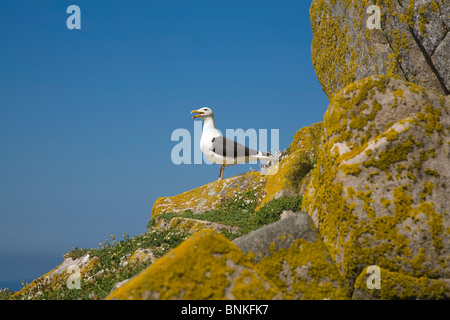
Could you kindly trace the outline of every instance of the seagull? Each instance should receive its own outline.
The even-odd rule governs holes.
[[[214,115],[213,111],[209,107],[204,107],[197,110],[192,110],[190,114],[197,113],[192,118],[200,118],[203,122],[203,129],[200,141],[200,149],[207,159],[214,163],[221,165],[220,172],[218,180],[222,180],[225,167],[236,164],[241,164],[252,161],[275,161],[279,159],[270,155],[270,153],[263,153],[263,152],[251,149],[235,141],[221,135],[215,126]]]

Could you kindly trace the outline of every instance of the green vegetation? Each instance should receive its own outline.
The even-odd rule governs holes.
[[[254,197],[255,191],[246,191],[242,197],[235,197],[226,201],[217,209],[202,213],[194,213],[188,210],[181,213],[174,213],[168,212],[159,214],[156,219],[152,219],[146,227],[151,228],[156,227],[156,221],[162,219],[168,222],[175,217],[183,217],[220,223],[226,225],[238,227],[240,231],[238,235],[223,231],[221,233],[231,240],[263,226],[276,221],[280,219],[281,213],[285,210],[299,211],[301,206],[302,197],[298,196],[292,197],[286,196],[274,199],[265,204],[258,211],[254,211],[257,205],[257,199]]]
[[[135,251],[140,248],[152,248],[155,257],[161,257],[169,250],[176,246],[187,238],[188,234],[174,229],[159,230],[151,227],[145,234],[131,237],[125,234],[122,241],[116,242],[115,237],[111,235],[112,243],[107,239],[104,243],[100,243],[101,247],[92,249],[81,249],[75,248],[66,254],[64,258],[69,258],[76,259],[88,253],[92,256],[98,257],[103,262],[103,266],[107,268],[115,266],[113,264],[120,262],[120,258]]]
[[[7,288],[3,289],[4,288],[0,288],[0,300],[10,300],[12,296],[14,293],[15,292]]]
[[[58,299],[65,299],[72,300],[81,299],[85,300],[90,299],[103,299],[111,290],[114,284],[130,278],[141,272],[152,263],[150,259],[146,260],[145,259],[132,261],[130,258],[137,249],[144,248],[150,248],[155,258],[159,258],[186,239],[189,235],[188,233],[173,229],[159,230],[152,228],[144,234],[137,236],[130,237],[124,233],[123,240],[117,242],[114,236],[99,245],[102,247],[90,249],[83,249],[75,248],[67,253],[64,257],[67,258],[77,259],[89,254],[91,259],[89,263],[90,267],[81,270],[80,289],[69,289],[66,284],[67,282],[67,272],[64,277],[52,276],[50,280],[44,280],[45,276],[40,278],[27,285],[27,289],[14,294],[10,291],[0,292],[0,300],[4,299],[34,299],[32,300],[43,299],[49,300]]]
[[[292,197],[283,197],[270,201],[257,211],[259,189],[251,189],[236,194],[232,197],[224,199],[218,209],[200,214],[195,214],[190,211],[176,214],[172,213],[162,213],[148,223],[146,233],[131,237],[124,233],[123,238],[120,242],[112,235],[96,248],[81,249],[76,247],[67,253],[63,258],[79,259],[88,255],[90,260],[86,267],[81,268],[80,289],[69,289],[67,285],[68,272],[56,275],[51,272],[27,285],[25,289],[15,293],[9,290],[0,291],[0,300],[21,299],[45,299],[49,300],[58,299],[82,300],[102,299],[108,295],[115,284],[135,276],[152,264],[151,259],[133,258],[138,250],[149,249],[154,258],[159,259],[189,237],[190,233],[174,228],[158,228],[156,220],[163,219],[167,221],[177,216],[215,222],[238,227],[240,231],[238,235],[225,231],[221,233],[230,240],[279,219],[283,210],[300,210],[302,196]]]
[[[174,299],[191,300],[224,299],[251,300],[269,300],[278,296],[278,289],[262,275],[256,272],[254,266],[239,248],[229,241],[222,235],[211,229],[204,229],[194,234],[176,248],[168,255],[156,261],[152,267],[147,269],[113,292],[105,299],[133,300],[152,299],[170,300]]]

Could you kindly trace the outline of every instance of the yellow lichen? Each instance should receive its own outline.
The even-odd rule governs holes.
[[[248,187],[262,187],[266,181],[259,172],[249,172],[244,174],[227,179],[213,182],[192,190],[180,194],[176,196],[158,198],[155,202],[152,209],[152,219],[156,217],[159,214],[165,212],[182,212],[186,210],[201,211],[205,211],[215,209],[222,203],[223,199],[231,197],[234,193],[243,191]]]
[[[383,300],[404,299],[444,299],[449,297],[447,295],[450,288],[446,284],[444,281],[435,279],[430,279],[426,277],[415,277],[410,274],[403,272],[394,272],[381,268],[380,277],[380,289],[369,289],[367,285],[367,280],[369,276],[366,267],[358,277],[355,283],[355,289],[363,291],[367,294],[371,295],[375,298],[379,298]]]
[[[361,171],[361,169],[358,163],[354,163],[356,164],[342,164],[340,165],[340,169],[344,174],[346,176],[350,174],[351,175],[358,175]]]
[[[212,230],[206,229],[196,233],[162,258],[158,260],[148,268],[110,294],[107,299],[131,300],[136,299],[159,299],[163,300],[180,299],[202,300],[207,299],[271,299],[277,296],[278,290],[266,277],[256,272],[253,265],[243,253],[231,242],[223,236]]]
[[[388,199],[384,198],[381,198],[380,201],[382,204],[384,208],[386,208],[392,204],[392,201]]]
[[[377,264],[392,271],[398,271],[415,261],[409,239],[407,230],[412,230],[409,220],[429,228],[432,239],[432,245],[436,251],[442,250],[442,236],[446,231],[441,220],[443,213],[426,204],[419,204],[420,199],[410,185],[423,176],[422,171],[435,178],[440,176],[438,172],[424,165],[433,155],[437,157],[437,149],[426,147],[421,135],[407,133],[410,129],[418,125],[432,134],[442,133],[442,126],[439,122],[440,111],[434,104],[424,103],[420,110],[419,121],[410,118],[384,125],[386,132],[380,133],[370,127],[378,116],[364,124],[351,119],[361,113],[361,118],[367,117],[370,112],[371,101],[383,94],[388,86],[395,92],[397,97],[410,97],[410,92],[420,94],[422,99],[428,99],[423,89],[409,83],[404,84],[386,77],[377,76],[362,80],[348,85],[332,99],[324,118],[324,132],[322,148],[318,154],[318,166],[313,170],[309,191],[304,194],[302,205],[303,209],[311,214],[331,255],[347,279],[354,279],[356,271],[361,264]],[[339,169],[345,173],[358,172],[359,176],[368,174],[367,186],[357,188],[346,185],[339,174]],[[403,181],[380,198],[380,204],[374,201],[374,193],[378,198],[381,193],[377,190],[385,182],[394,180]],[[429,183],[423,186],[421,198],[429,201],[433,189]],[[423,267],[421,276],[432,272]],[[384,209],[375,213],[375,206]],[[409,232],[428,232],[415,229]],[[407,183],[405,178],[412,180]]]
[[[281,248],[277,250],[272,250],[270,256],[262,258],[256,265],[257,270],[263,273],[282,290],[284,299],[301,299],[305,300],[330,299],[348,299],[349,293],[343,279],[329,257],[326,248],[320,240],[316,242],[309,242],[303,239],[297,239],[288,249]]]
[[[266,203],[284,193],[298,194],[300,185],[305,184],[303,180],[313,167],[315,160],[318,147],[322,133],[322,123],[317,123],[307,127],[302,128],[295,133],[293,141],[289,147],[289,154],[286,158],[282,159],[278,165],[278,171],[274,174],[265,176],[266,181],[263,191],[265,195],[256,208],[257,211]]]

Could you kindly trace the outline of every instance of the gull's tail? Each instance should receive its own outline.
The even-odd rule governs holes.
[[[258,153],[256,156],[258,160],[264,162],[260,164],[261,170],[261,174],[264,175],[272,175],[277,173],[279,168],[278,164],[279,164],[285,153],[283,152],[277,152],[273,155],[270,153],[263,153],[258,151]]]
[[[256,156],[257,160],[262,161],[270,163],[268,164],[270,165],[274,163],[277,163],[281,160],[282,154],[278,155],[278,154],[273,155],[270,153],[264,153],[260,151],[258,151],[258,153]]]

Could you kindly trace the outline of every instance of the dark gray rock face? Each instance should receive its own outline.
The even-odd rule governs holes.
[[[283,299],[315,299],[349,299],[349,290],[347,284],[334,264],[309,215],[304,212],[286,212],[281,220],[265,226],[233,241],[251,260],[255,264],[255,268],[269,278],[281,290]]]
[[[283,293],[283,299],[320,299],[349,299],[349,288],[332,260],[309,215],[304,212],[286,212],[282,219],[252,232],[233,241],[251,260],[255,264],[255,268],[269,278]]]
[[[272,243],[274,243],[274,248],[272,244],[272,249],[279,250],[280,248],[287,249],[298,239],[303,239],[309,242],[316,242],[317,237],[317,233],[310,217],[306,212],[297,212],[285,218],[256,230],[233,241],[246,255],[251,251],[256,255],[254,262],[260,261],[262,257],[266,257],[270,256],[271,252],[270,248]]]

